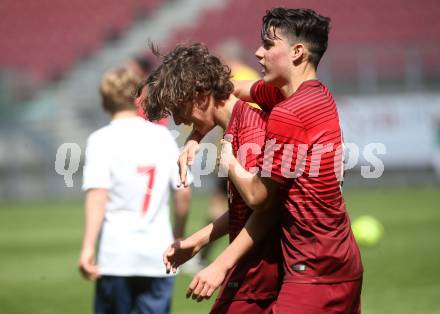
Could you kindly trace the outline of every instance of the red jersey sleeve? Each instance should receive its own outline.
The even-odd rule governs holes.
[[[242,115],[243,119],[241,120],[239,133],[239,142],[240,146],[237,153],[237,157],[242,165],[248,170],[258,165],[258,156],[260,156],[263,150],[264,146],[266,129],[267,115],[264,111],[250,107],[248,104],[244,104],[242,111]]]
[[[245,102],[239,100],[234,108],[230,122],[224,134],[235,134],[233,145],[234,154],[237,158],[243,167],[247,170],[258,165],[257,158],[262,152],[264,146],[266,125],[268,116],[264,111],[252,107]]]
[[[296,178],[304,172],[308,148],[308,141],[306,129],[304,127],[302,121],[291,112],[282,108],[277,107],[273,109],[268,121],[263,156],[258,159],[262,170],[261,177],[270,177],[280,182],[284,182],[289,179]]]
[[[255,103],[257,103],[265,112],[270,112],[275,105],[280,102],[284,100],[284,98],[279,89],[271,85],[267,84],[262,80],[259,80],[254,83],[251,88],[251,97]]]
[[[240,142],[242,142],[236,156],[239,161],[245,169],[249,171],[252,168],[258,165],[257,161],[263,150],[264,146],[265,134],[265,130],[261,128],[257,127],[248,127],[240,133]]]

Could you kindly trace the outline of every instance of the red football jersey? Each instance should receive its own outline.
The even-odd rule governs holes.
[[[264,300],[276,298],[280,287],[282,266],[281,261],[282,257],[280,243],[280,227],[275,225],[266,238],[238,262],[236,266],[228,273],[218,298],[232,300]],[[239,99],[234,108],[225,134],[232,138],[232,146],[234,154],[247,171],[257,166],[257,160],[264,143],[266,122],[268,115],[261,110],[253,108]],[[252,211],[245,203],[232,183],[228,181],[229,229],[230,243],[236,237],[244,226]]]
[[[350,223],[340,185],[340,179],[343,170],[342,159],[343,152],[341,132],[336,104],[329,90],[317,80],[310,80],[302,83],[296,92],[284,100],[279,90],[261,81],[254,84],[251,90],[254,101],[272,110],[267,123],[264,157],[259,159],[262,177],[270,177],[282,183],[281,188],[281,196],[283,201],[281,241],[285,276],[284,281],[302,283],[334,283],[355,280],[361,278],[363,270],[360,253],[351,230]]]

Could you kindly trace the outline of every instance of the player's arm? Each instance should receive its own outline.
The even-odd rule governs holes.
[[[237,189],[241,196],[248,206],[255,210],[262,210],[269,204],[269,195],[276,195],[278,190],[279,183],[271,178],[260,177],[245,170],[232,153],[232,147],[230,142],[222,140],[222,155],[220,161],[220,167],[227,169],[229,178]]]
[[[187,219],[191,197],[191,189],[188,187],[184,188],[178,189],[173,192],[174,222],[173,234],[175,239],[183,239],[185,231],[185,227]]]
[[[255,101],[252,98],[251,93],[251,89],[254,84],[257,81],[253,80],[236,80],[232,81],[234,85],[234,93],[233,91],[234,96],[244,101],[251,102]]]
[[[78,266],[81,273],[86,279],[96,279],[98,276],[98,270],[95,261],[95,248],[97,239],[104,217],[105,209],[107,201],[107,189],[96,188],[87,190],[85,200],[85,224],[82,248]]]
[[[227,273],[254,245],[262,240],[266,234],[274,225],[279,219],[279,213],[276,205],[276,196],[273,195],[264,210],[254,211],[248,220],[245,226],[231,244],[207,267],[201,271],[194,277],[187,290],[187,298],[191,297],[200,301],[204,299],[209,299],[217,288],[222,284]]]
[[[188,165],[192,165],[194,157],[197,152],[199,148],[199,144],[206,134],[204,134],[197,130],[193,128],[193,129],[187,138],[183,149],[178,159],[179,172],[180,182],[179,186],[187,187],[189,184],[187,177]]]
[[[229,212],[226,212],[213,222],[193,234],[186,239],[177,241],[167,248],[163,255],[163,259],[167,274],[171,271],[176,272],[178,267],[190,259],[200,251],[206,245],[213,242],[228,233],[229,221]]]

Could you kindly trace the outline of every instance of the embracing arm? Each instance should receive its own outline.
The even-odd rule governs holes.
[[[199,252],[201,248],[223,236],[228,233],[229,219],[229,212],[226,212],[213,222],[193,234],[184,240],[178,240],[168,247],[163,256],[163,259],[167,274],[171,271],[176,272],[178,267],[190,259]]]
[[[244,101],[251,102],[255,101],[252,98],[251,93],[251,89],[254,84],[257,81],[253,80],[235,80],[233,81],[234,87],[234,93],[233,91],[234,96]]]
[[[277,220],[279,214],[276,210],[278,209],[278,191],[279,183],[266,178],[262,178],[245,171],[240,165],[233,155],[231,144],[223,140],[222,153],[220,167],[229,167],[229,179],[231,179],[241,195],[250,206],[254,205],[258,205],[248,220],[245,226],[234,240],[219,256],[215,261],[196,275],[188,287],[187,296],[200,301],[205,298],[210,298],[214,291],[221,285],[225,278],[227,272],[257,243],[261,240]]]
[[[222,140],[222,153],[220,161],[220,165],[223,169],[227,169],[229,178],[237,189],[241,196],[247,204],[250,207],[255,210],[259,210],[264,209],[269,202],[269,195],[275,193],[279,183],[269,178],[260,177],[245,170],[232,153],[232,146],[230,142]]]
[[[191,197],[191,189],[188,187],[175,190],[173,194],[174,212],[174,226],[173,233],[175,239],[180,239],[184,237],[185,232],[185,227],[188,214]]]
[[[195,243],[201,248],[206,245],[215,241],[228,233],[229,223],[229,211],[227,211],[213,222],[203,228],[192,235],[186,239],[190,242]]]
[[[273,193],[269,205],[263,210],[253,212],[249,218],[245,226],[231,244],[207,267],[201,271],[194,277],[187,290],[187,297],[191,297],[200,301],[205,298],[210,298],[214,292],[223,282],[228,271],[234,267],[238,262],[254,245],[262,240],[266,234],[279,220],[279,211],[277,211],[276,201],[277,197],[276,193]]]
[[[232,156],[230,165],[229,174],[229,178],[233,183],[248,206],[255,210],[259,210],[263,209],[268,202],[268,200],[271,190],[275,190],[277,183],[267,178],[262,178],[255,174],[254,175],[246,171],[240,164],[234,156]]]

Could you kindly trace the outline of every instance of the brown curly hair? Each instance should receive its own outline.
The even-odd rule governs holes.
[[[150,121],[157,120],[171,115],[189,115],[192,111],[194,104],[198,104],[208,96],[212,95],[215,101],[222,101],[228,99],[234,88],[231,79],[231,71],[229,67],[221,63],[220,59],[210,54],[206,46],[199,43],[188,45],[178,45],[173,51],[162,57],[162,62],[148,77],[143,84],[142,88],[146,86],[148,90],[147,96],[142,102],[142,106]],[[160,57],[159,52],[152,46],[153,52]]]

